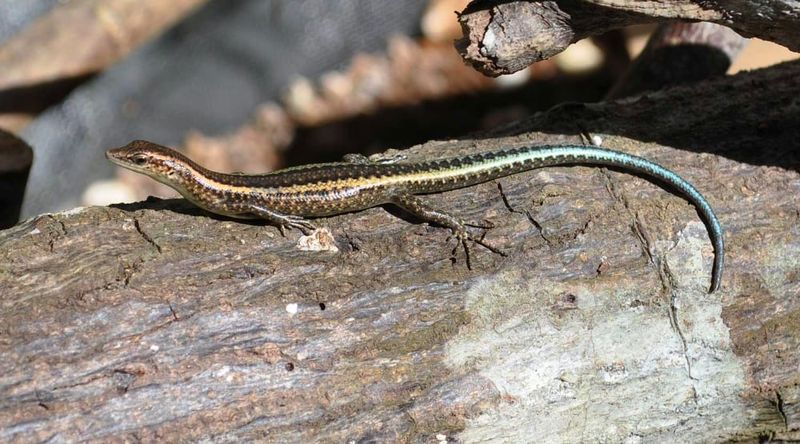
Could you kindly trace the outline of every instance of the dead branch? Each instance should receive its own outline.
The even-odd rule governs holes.
[[[460,16],[464,36],[457,45],[465,60],[483,73],[494,76],[516,72],[537,61],[549,58],[562,51],[573,42],[626,26],[679,20],[688,21],[707,21],[727,26],[746,37],[757,37],[775,42],[794,50],[800,49],[797,30],[800,25],[800,9],[795,2],[779,0],[704,1],[694,0],[646,1],[631,2],[611,0],[575,1],[571,0],[551,1],[490,1],[473,1]]]

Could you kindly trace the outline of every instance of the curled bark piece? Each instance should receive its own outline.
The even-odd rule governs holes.
[[[775,42],[794,50],[800,49],[796,31],[800,23],[800,9],[795,2],[784,0],[716,2],[682,0],[634,2],[611,0],[579,1],[489,1],[474,1],[460,16],[464,37],[456,44],[465,60],[487,75],[495,76],[515,72],[535,62],[555,55],[577,40],[629,25],[661,22],[670,20],[709,21],[730,27],[746,37],[757,37]]]

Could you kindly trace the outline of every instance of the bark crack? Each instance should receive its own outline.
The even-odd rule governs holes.
[[[167,303],[173,319],[173,321],[178,321],[179,319],[176,312],[173,307],[171,303],[172,302],[167,301]]]
[[[137,231],[142,237],[146,241],[152,246],[153,246],[160,255],[162,252],[161,246],[155,242],[153,238],[142,229],[138,218],[134,216],[133,221],[134,219],[134,225]]]
[[[669,270],[668,264],[664,261],[661,266],[666,269],[658,275],[660,275],[662,279],[662,283],[666,281],[668,285],[664,290],[669,292],[669,309],[668,311],[670,323],[672,328],[676,333],[681,342],[683,354],[685,361],[688,376],[690,380],[696,380],[692,375],[691,361],[688,352],[688,346],[685,335],[680,327],[678,319],[678,309],[675,300],[674,284],[672,281],[673,275]]]
[[[649,263],[657,269],[656,258],[653,254],[651,248],[653,243],[637,213],[631,209],[628,199],[623,195],[617,191],[616,184],[606,168],[601,168],[600,171],[604,178],[606,183],[606,188],[613,199],[622,204],[628,214],[632,220],[631,228],[636,237],[638,243],[644,254],[647,256]]]
[[[784,404],[783,399],[779,391],[775,390],[775,405],[776,409],[781,417],[783,422],[785,431],[789,431],[789,427],[788,420],[786,413],[784,409]]]
[[[685,335],[679,325],[678,318],[677,307],[675,303],[675,286],[674,277],[669,268],[667,261],[658,259],[652,252],[651,247],[653,243],[646,231],[645,226],[639,218],[637,213],[630,208],[630,205],[626,197],[617,191],[615,182],[606,168],[600,170],[606,181],[606,188],[611,196],[617,201],[621,203],[633,221],[631,227],[643,252],[647,255],[649,263],[656,268],[664,292],[668,293],[669,301],[669,309],[668,313],[671,326],[680,340],[687,373],[690,380],[696,380],[692,375],[691,359],[688,354],[688,346]]]
[[[525,215],[529,222],[537,229],[539,236],[549,247],[553,247],[553,241],[546,236],[545,236],[542,225],[539,223],[528,209],[524,210],[518,210],[512,206],[505,193],[500,182],[497,182],[497,186],[504,204],[508,211],[512,213],[521,214]]]
[[[139,256],[135,261],[124,266],[122,279],[123,283],[123,288],[129,288],[132,277],[140,270],[142,266],[148,260],[143,256]],[[133,218],[135,228],[137,232],[158,254],[162,254],[162,248],[147,232],[142,229],[139,219],[135,216]]]
[[[102,371],[96,371],[85,375],[85,379],[79,380],[73,383],[56,386],[53,387],[48,391],[53,392],[60,390],[71,389],[87,385],[104,378],[108,378],[108,375],[103,374]]]

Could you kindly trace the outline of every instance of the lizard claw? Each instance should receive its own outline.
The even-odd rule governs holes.
[[[453,233],[450,238],[455,237],[458,242],[451,253],[454,257],[459,246],[463,247],[465,254],[467,268],[471,270],[471,264],[469,244],[471,242],[480,245],[495,254],[505,257],[507,254],[497,247],[485,241],[486,231],[483,231],[480,236],[474,236],[467,228],[453,229]],[[465,227],[478,227],[480,226],[469,224],[465,224]]]
[[[303,218],[299,216],[287,216],[287,226],[291,228],[296,228],[300,230],[304,235],[308,235],[317,229],[314,225]]]
[[[289,215],[283,217],[278,225],[278,227],[282,235],[285,237],[285,230],[295,228],[301,231],[304,235],[308,235],[312,232],[317,229],[316,227],[305,219],[299,216]]]

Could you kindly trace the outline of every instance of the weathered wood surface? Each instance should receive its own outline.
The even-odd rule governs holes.
[[[411,160],[517,144],[575,142],[581,130],[603,137],[604,145],[640,154],[666,165],[694,183],[709,199],[727,231],[727,266],[722,292],[707,295],[712,251],[706,232],[690,204],[641,179],[597,168],[550,168],[500,180],[514,212],[505,207],[494,182],[425,199],[473,220],[490,219],[496,226],[486,237],[510,253],[506,259],[475,248],[472,271],[465,269],[461,255],[452,263],[445,229],[409,223],[379,208],[317,221],[331,231],[337,251],[303,251],[296,231],[282,239],[272,227],[213,218],[180,201],[153,201],[113,208],[97,207],[37,217],[0,233],[0,441],[99,440],[255,439],[276,442],[408,441],[412,442],[461,441],[642,441],[711,442],[800,437],[800,101],[800,62],[611,103],[566,105],[480,138],[453,143],[432,142],[408,152]]]
[[[798,31],[800,27],[800,7],[797,2],[789,0],[731,0],[725,1],[681,0],[645,1],[595,0],[577,1],[570,0],[548,1],[517,0],[513,1],[474,0],[460,16],[464,37],[456,44],[465,60],[483,73],[494,76],[516,72],[537,61],[549,58],[559,53],[578,40],[627,26],[679,20],[711,22],[730,27],[744,37],[756,37],[775,42],[795,51],[800,50]]]

